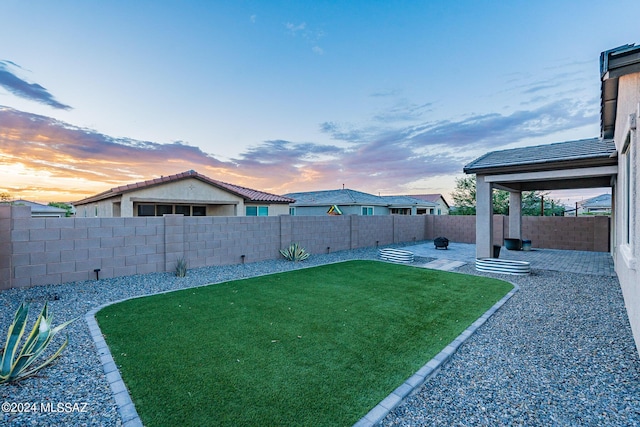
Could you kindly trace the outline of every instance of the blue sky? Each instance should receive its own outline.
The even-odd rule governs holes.
[[[346,187],[377,194],[450,193],[465,164],[488,151],[599,136],[599,52],[627,43],[640,42],[637,19],[640,14],[638,1],[493,1],[183,1],[4,1],[0,43],[0,192],[37,201],[76,200],[119,185],[192,169],[213,178],[279,194]],[[566,203],[584,197],[584,193],[564,192],[552,194]]]

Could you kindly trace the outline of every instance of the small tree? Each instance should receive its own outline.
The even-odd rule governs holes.
[[[456,189],[451,193],[456,209],[451,211],[452,215],[476,215],[476,178],[474,174],[466,177],[456,179]],[[545,216],[558,216],[562,215],[564,211],[564,207],[559,205],[557,201],[546,197],[549,194],[537,191],[522,192],[522,215],[529,216],[540,216],[540,206],[544,197],[544,212]],[[509,215],[509,192],[504,190],[494,190],[492,194],[493,208],[493,214]]]
[[[6,192],[2,192],[1,194],[0,192],[0,203],[9,203],[11,199],[11,195],[10,194]]]
[[[47,205],[54,207],[55,207],[67,210],[66,211],[65,217],[70,217],[72,214],[72,206],[66,203],[60,202],[51,202]]]

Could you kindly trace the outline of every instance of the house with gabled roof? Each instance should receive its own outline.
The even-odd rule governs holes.
[[[407,196],[415,198],[422,200],[434,203],[436,203],[438,206],[436,210],[435,215],[448,215],[449,213],[450,207],[448,203],[442,194],[436,193],[431,194],[411,194]]]
[[[31,208],[31,217],[37,217],[62,218],[67,216],[67,211],[61,208],[21,199],[10,202],[11,205],[22,206],[27,206]]]
[[[618,47],[601,53],[600,60],[601,98],[600,103],[600,137],[588,139],[490,152],[464,166],[464,173],[476,174],[476,258],[490,258],[493,250],[492,191],[497,188],[509,191],[509,238],[521,239],[521,191],[611,187],[613,200],[610,242],[611,252],[637,348],[640,350],[640,253],[640,150],[637,127],[640,120],[640,47],[632,44]]]
[[[289,193],[285,196],[296,200],[291,204],[290,214],[299,216],[322,215],[384,215],[397,214],[408,215],[433,214],[437,204],[405,196],[378,196],[346,188],[344,189]]]
[[[578,203],[578,214],[587,215],[610,215],[612,211],[612,198],[611,194],[601,194]]]
[[[289,213],[289,205],[294,199],[212,179],[193,170],[185,172],[117,187],[73,203],[77,217],[114,217],[159,216],[167,214],[181,214],[187,216],[270,216],[285,215]]]

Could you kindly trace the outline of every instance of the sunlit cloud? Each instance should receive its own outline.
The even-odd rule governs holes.
[[[25,80],[17,76],[13,69],[22,69],[20,66],[10,61],[0,60],[0,87],[2,87],[11,93],[19,97],[51,106],[52,108],[67,110],[73,108],[68,105],[62,104],[55,99],[52,94],[48,92],[46,88],[36,83],[29,83]]]
[[[320,130],[332,138],[333,144],[279,140],[262,141],[227,161],[222,161],[196,147],[180,141],[167,144],[123,138],[115,138],[90,129],[77,127],[52,118],[0,106],[0,183],[0,192],[7,191],[15,197],[43,201],[76,200],[121,185],[192,169],[216,179],[278,194],[299,191],[340,188],[343,183],[352,188],[371,193],[400,193],[422,185],[435,177],[448,177],[461,174],[463,165],[484,152],[519,143],[528,139],[568,131],[598,122],[598,111],[580,102],[568,100],[559,100],[532,109],[515,111],[508,114],[477,114],[454,120],[428,121],[402,126],[393,121],[371,122],[364,126],[326,121],[320,124]],[[406,109],[426,110],[429,104],[417,104]]]

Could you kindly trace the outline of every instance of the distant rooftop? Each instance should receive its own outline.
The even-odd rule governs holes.
[[[355,205],[384,206],[403,207],[417,206],[436,207],[435,203],[430,202],[404,195],[396,196],[379,196],[350,189],[340,189],[338,190],[328,190],[305,192],[289,193],[285,195],[296,200],[293,206],[317,206],[338,205],[342,206]]]
[[[147,188],[171,182],[179,181],[185,179],[196,179],[237,195],[248,201],[259,202],[284,203],[291,203],[295,200],[289,198],[244,187],[212,179],[193,170],[189,170],[175,175],[164,176],[154,179],[116,187],[102,193],[74,202],[75,206],[94,202],[118,196],[125,193],[143,188]]]
[[[600,207],[605,208],[610,208],[612,205],[612,198],[611,194],[602,194],[586,200],[581,203],[582,207],[596,208]]]
[[[384,206],[388,204],[385,200],[378,196],[346,188],[346,189],[316,191],[289,193],[284,195],[295,200],[294,205],[303,206],[321,206],[337,204],[338,205],[375,205]]]

